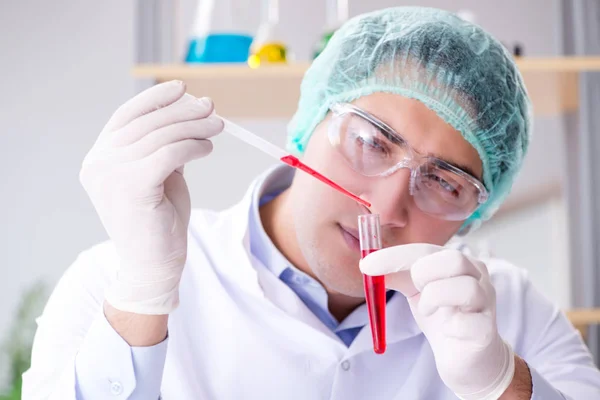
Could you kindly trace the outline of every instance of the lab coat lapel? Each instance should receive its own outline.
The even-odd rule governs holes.
[[[218,229],[228,230],[230,232],[215,232],[215,237],[227,238],[228,242],[226,246],[230,267],[221,269],[223,276],[230,281],[234,282],[237,287],[254,296],[265,297],[273,304],[288,315],[308,326],[324,334],[331,339],[343,346],[339,338],[332,332],[316,317],[287,285],[269,271],[257,260],[250,254],[249,219],[252,196],[259,179],[250,186],[242,201],[230,209]]]
[[[301,300],[293,291],[292,289],[269,271],[258,260],[254,259],[254,266],[258,274],[260,284],[266,298],[279,309],[289,316],[322,333],[337,343],[341,346],[345,347],[337,336],[326,326],[316,316]]]

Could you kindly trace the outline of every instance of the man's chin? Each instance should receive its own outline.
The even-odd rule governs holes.
[[[337,277],[331,277],[331,279],[324,277],[321,281],[327,292],[332,295],[338,295],[364,299],[364,290],[363,286],[362,275],[360,275],[353,279],[348,279],[348,276]]]
[[[363,279],[359,267],[360,255],[350,250],[345,244],[340,234],[339,242],[332,240],[328,241],[329,245],[325,250],[320,246],[313,249],[318,251],[311,254],[316,256],[311,264],[311,269],[314,275],[317,279],[325,288],[328,293],[352,297],[364,298]]]

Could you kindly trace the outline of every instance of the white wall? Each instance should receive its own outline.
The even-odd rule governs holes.
[[[135,2],[114,0],[99,2],[80,2],[73,0],[45,1],[0,2],[0,86],[3,90],[0,107],[0,171],[2,184],[0,238],[4,257],[0,285],[0,338],[21,293],[34,279],[42,278],[53,284],[78,252],[106,237],[77,179],[80,162],[113,110],[134,93],[135,83],[129,74],[134,54],[134,18]],[[554,7],[546,0],[468,1],[359,1],[350,1],[352,15],[382,6],[415,4],[445,7],[452,3],[451,11],[470,6],[478,14],[480,23],[507,42],[518,40],[524,43],[526,54],[557,54]],[[222,209],[234,203],[242,195],[251,179],[272,162],[229,137],[222,136],[215,139],[215,152],[210,158],[191,164],[186,170],[194,206]],[[535,269],[535,279],[545,278],[542,270],[530,261],[552,257],[551,253],[540,251],[556,241],[545,235],[551,225],[555,229],[554,209],[547,207],[536,212],[495,224],[491,241],[497,253],[509,255],[512,261]],[[323,13],[310,17],[314,10],[324,10],[323,0],[297,1],[280,0],[285,36],[299,59],[308,59],[325,19]],[[285,137],[285,121],[240,121],[274,142],[283,145]],[[524,223],[540,241],[532,251],[521,249],[512,252],[515,231],[520,232]],[[542,177],[537,169],[531,169],[520,186],[524,188],[561,171],[558,164],[544,169]],[[552,139],[552,143],[560,143],[559,119],[540,122],[546,129],[536,135]],[[548,153],[547,140],[536,140],[533,152],[544,160],[561,158],[555,145]],[[249,165],[233,169],[230,162],[239,156],[247,157]],[[182,0],[186,15],[191,15],[193,0]],[[247,18],[258,23],[258,10]],[[224,182],[228,182],[224,190],[214,190]],[[540,262],[558,269],[564,266]],[[514,221],[521,221],[516,229],[512,229]]]
[[[134,83],[129,74],[134,54],[133,33],[134,3],[129,1],[82,2],[70,0],[40,1],[23,0],[0,2],[0,170],[0,214],[0,245],[2,252],[0,291],[0,339],[4,334],[20,295],[35,279],[43,278],[53,283],[79,251],[106,237],[77,179],[81,160],[115,107],[134,94]]]

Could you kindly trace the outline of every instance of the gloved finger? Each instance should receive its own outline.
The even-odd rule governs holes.
[[[421,291],[421,295],[418,307],[419,313],[424,316],[428,316],[434,313],[441,307],[457,307],[463,312],[479,312],[485,309],[488,305],[488,299],[484,290],[476,279],[470,276],[465,275],[445,279],[433,281],[427,284]]]
[[[213,109],[213,102],[207,98],[198,99],[190,95],[186,94],[178,101],[168,106],[142,116],[136,119],[124,127],[114,133],[112,140],[113,146],[125,146],[136,142],[148,134],[159,129],[169,126],[169,125],[187,121],[203,119],[209,116]]]
[[[153,185],[159,185],[163,183],[169,175],[182,166],[191,161],[206,156],[211,152],[213,148],[212,142],[208,140],[187,139],[164,146],[149,156],[137,162],[140,169],[145,172],[139,175],[147,180],[146,184]]]
[[[473,257],[468,255],[465,256],[470,260],[474,267],[476,267],[481,274],[482,280],[489,280],[490,276],[489,277],[489,272],[484,262]]]
[[[381,249],[368,255],[360,261],[359,266],[363,274],[375,276],[382,275],[386,275],[401,271],[409,270],[416,261],[424,257],[440,251],[445,248],[435,245],[423,243],[413,243],[411,244],[399,245]]]
[[[451,315],[453,316],[446,318],[441,328],[443,334],[448,338],[452,338],[472,342],[476,347],[484,348],[488,346],[490,341],[496,336],[496,325],[490,321],[493,318],[491,310],[485,310],[484,312],[478,313],[466,313],[458,312]]]
[[[441,250],[444,247],[423,243],[410,244],[395,246],[379,250],[370,254],[360,261],[359,266],[362,273],[369,275],[386,275],[385,283],[387,288],[397,290],[407,297],[411,297],[418,293],[412,281],[410,273],[410,269],[413,263],[420,258]]]
[[[393,273],[386,276],[385,281],[386,288],[395,290],[403,294],[406,298],[411,298],[414,296],[419,294],[419,292],[415,286],[410,275],[410,271],[398,271],[400,272]]]
[[[150,133],[138,141],[126,147],[122,153],[122,157],[121,162],[135,161],[143,158],[157,151],[166,145],[188,139],[208,139],[220,133],[223,129],[223,123],[222,119],[216,116],[211,116],[206,118],[172,124],[159,129]]]
[[[186,88],[184,83],[180,81],[170,81],[153,86],[140,93],[119,107],[109,120],[102,132],[110,132],[121,128],[137,118],[148,113],[167,106],[179,100],[185,93]]]
[[[411,270],[411,274],[414,284],[420,291],[429,283],[435,281],[463,275],[471,276],[478,280],[482,277],[478,267],[477,267],[463,254],[460,251],[452,249],[444,249],[444,250],[422,258],[415,262]]]

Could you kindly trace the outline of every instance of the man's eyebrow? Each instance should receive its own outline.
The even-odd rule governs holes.
[[[476,174],[473,169],[467,165],[460,163],[451,161],[445,158],[438,154],[434,153],[428,153],[428,155],[439,159],[467,173],[476,179],[481,180],[481,177]],[[402,135],[398,133],[392,128],[386,125],[385,127],[378,127],[387,139],[397,144],[405,146],[406,142]]]
[[[388,127],[389,126],[376,126],[376,128],[380,130],[380,131],[386,138],[387,139],[393,143],[400,145],[406,145],[407,143],[405,139],[393,129]]]
[[[403,136],[385,122],[373,115],[369,113],[368,116],[370,117],[368,121],[378,129],[387,139],[393,143],[400,145],[406,145],[407,143]]]
[[[438,154],[432,153],[428,153],[428,156],[431,156],[439,159],[463,171],[467,173],[473,177],[481,181],[481,177],[474,172],[473,168],[470,167],[464,164],[451,161],[445,158]]]

